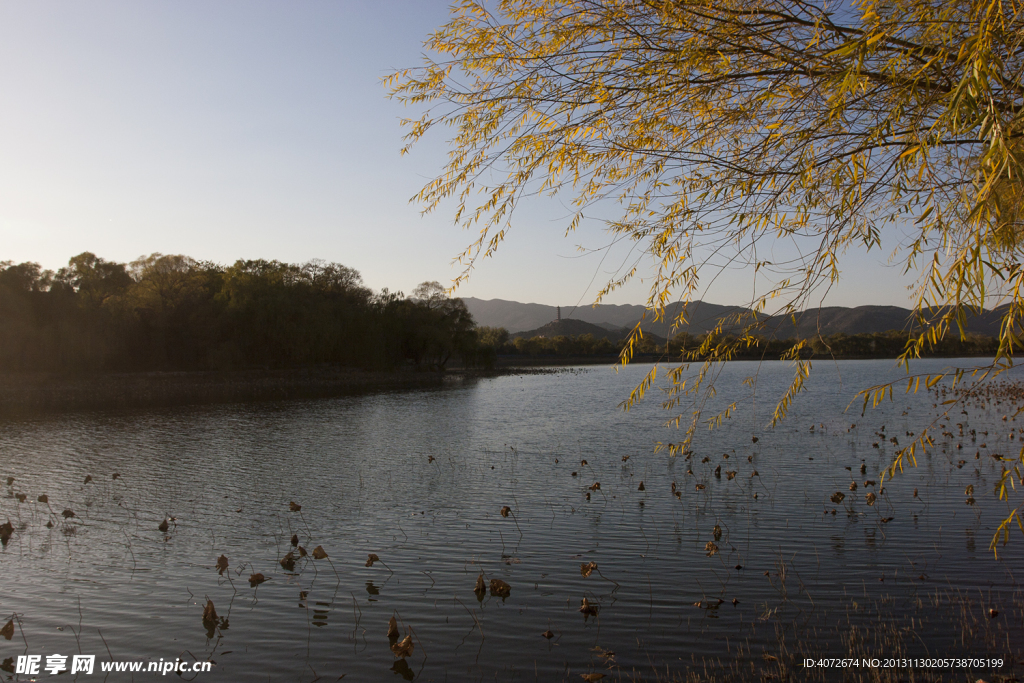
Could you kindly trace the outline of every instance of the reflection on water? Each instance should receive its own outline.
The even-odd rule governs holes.
[[[1024,540],[1018,538],[994,561],[987,545],[1005,509],[990,494],[1002,468],[993,455],[1019,453],[1013,401],[974,402],[941,424],[936,447],[904,475],[883,485],[877,475],[902,440],[906,443],[936,416],[933,395],[902,396],[871,413],[844,412],[855,390],[889,377],[891,361],[870,361],[818,366],[787,422],[773,431],[764,426],[789,376],[778,363],[760,366],[758,394],[718,431],[700,434],[690,460],[653,453],[653,443],[674,438],[655,400],[628,414],[616,408],[645,368],[488,379],[442,390],[302,402],[75,415],[0,424],[4,465],[0,517],[13,525],[4,548],[0,621],[12,620],[13,638],[0,640],[0,660],[23,654],[97,654],[97,660],[212,660],[216,666],[202,680],[382,680],[578,680],[583,673],[660,675],[738,667],[751,672],[793,665],[797,654],[840,657],[858,649],[866,656],[943,656],[1006,657],[1010,669],[1009,643],[1020,642],[1022,606],[1013,591]],[[755,364],[732,363],[720,381],[720,401],[728,399]]]

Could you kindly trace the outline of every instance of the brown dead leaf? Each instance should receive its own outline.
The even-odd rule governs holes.
[[[11,618],[0,631],[0,635],[10,642],[15,632],[13,618]]]
[[[717,545],[712,541],[708,541],[705,546],[705,551],[707,556],[711,557],[718,553],[719,549]]]
[[[555,636],[555,635],[550,629],[548,630],[547,630],[541,634],[542,636],[549,640]]]
[[[584,578],[588,578],[591,574],[597,567],[597,563],[592,561],[587,563],[581,563],[580,570],[581,576]]]
[[[500,511],[501,516],[505,518],[507,518],[511,512],[511,508],[508,506],[503,506]]]
[[[872,492],[868,492],[866,495],[866,501],[869,506],[873,506],[876,500],[876,494]]]
[[[208,599],[203,614],[202,619],[203,623],[209,627],[209,624],[216,625],[218,618],[213,601]]]
[[[291,538],[291,543],[293,547],[297,547],[299,542],[299,540],[297,534],[293,534]]]
[[[581,606],[578,610],[586,616],[597,616],[599,610],[599,606],[592,604],[584,597],[582,600]]]
[[[165,518],[158,526],[159,531],[165,533],[168,531],[169,527],[168,519]]]
[[[474,593],[476,593],[478,597],[482,596],[486,591],[486,586],[483,574],[481,574],[477,577],[474,589]]]
[[[46,494],[42,494],[37,498],[38,502],[44,503],[48,503],[48,497]]]
[[[737,473],[736,471],[726,471],[727,480],[733,480]]]
[[[713,529],[713,536],[715,541],[721,540],[722,532],[720,525],[716,524]]]
[[[302,506],[298,504],[293,501],[289,502],[289,507],[290,511],[297,512],[301,511]]]
[[[115,472],[115,473],[112,474],[112,480],[115,480],[119,478],[120,476],[120,474]]]
[[[66,519],[72,518],[75,517],[75,513],[69,508],[67,508],[61,512],[62,516]]]
[[[836,504],[840,504],[845,499],[845,495],[841,492],[834,492],[830,497],[831,501]]]
[[[387,636],[390,640],[392,638],[397,639],[400,634],[398,627],[397,622],[394,616],[392,616],[389,621],[388,626]]]
[[[217,558],[216,567],[218,570],[218,574],[222,576],[228,568],[228,558],[223,554]]]
[[[372,567],[375,562],[381,561],[378,555],[374,553],[369,553],[368,558],[365,564],[366,567]]]
[[[255,587],[262,583],[266,581],[266,577],[261,573],[253,573],[249,578],[249,582],[251,587]]]
[[[641,481],[638,487],[638,491],[645,491],[645,486],[643,481]]]
[[[604,678],[605,674],[598,672],[591,673],[581,674],[581,678],[589,683],[592,683],[600,680]]]
[[[24,502],[27,498],[27,494],[23,493],[19,493],[15,495],[16,499],[20,502]]]
[[[293,552],[289,551],[279,562],[283,569],[290,572],[294,571],[296,558]]]
[[[328,557],[327,553],[324,550],[321,545],[316,546],[312,552],[312,558],[318,560],[323,559],[327,559]]]
[[[91,475],[86,475],[83,484],[87,484],[91,482],[93,479]]]
[[[495,596],[506,598],[510,596],[511,587],[508,583],[500,579],[492,579],[489,585],[491,594]]]
[[[403,658],[411,656],[414,648],[412,639],[410,635],[407,635],[403,640],[391,646],[392,651],[396,657]]]
[[[601,486],[600,482],[596,482],[588,488],[592,491],[600,490]]]
[[[303,546],[298,546],[297,548],[299,555],[299,557],[305,557],[309,554],[308,553]]]

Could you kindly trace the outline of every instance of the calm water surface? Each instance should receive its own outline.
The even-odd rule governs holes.
[[[936,417],[936,397],[923,391],[867,411],[847,407],[857,389],[897,376],[890,360],[818,364],[786,423],[770,430],[770,411],[792,373],[782,364],[731,363],[721,375],[717,402],[741,401],[736,414],[715,432],[700,431],[690,461],[652,452],[656,441],[679,439],[656,395],[628,414],[617,406],[648,368],[584,370],[471,381],[441,390],[310,401],[73,415],[0,423],[1,476],[15,478],[0,497],[0,514],[17,529],[0,556],[0,621],[17,615],[14,639],[0,641],[0,660],[24,654],[96,654],[98,660],[214,660],[203,681],[422,680],[581,680],[580,674],[603,671],[611,680],[734,670],[757,671],[806,656],[847,657],[853,633],[867,634],[864,656],[1002,657],[1006,676],[1023,632],[1016,580],[1024,547],[1020,534],[993,560],[988,544],[1007,507],[991,494],[1002,466],[991,455],[1020,453],[1011,401],[957,407],[936,433],[937,446],[867,506],[864,495],[896,449]],[[392,614],[413,638],[414,654],[398,665],[385,634]],[[321,545],[327,559],[302,558],[290,572],[279,564],[295,534],[308,552]],[[480,573],[511,585],[510,597],[473,594]],[[201,620],[207,598],[228,622],[209,632]],[[904,630],[901,642],[871,642],[883,622]],[[982,669],[940,673],[953,681],[990,673]],[[738,381],[757,371],[756,396]],[[589,618],[578,610],[585,597],[599,612]],[[951,364],[937,359],[918,364],[923,371]],[[223,577],[214,566],[222,553],[230,563]],[[257,571],[268,579],[256,588],[247,579]],[[584,578],[579,565],[591,561],[598,569]],[[365,567],[369,552],[382,561]]]

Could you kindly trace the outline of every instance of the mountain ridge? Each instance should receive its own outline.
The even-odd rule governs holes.
[[[909,309],[893,306],[866,305],[851,308],[834,306],[815,308],[792,316],[768,316],[764,318],[766,336],[777,338],[827,336],[839,333],[858,334],[912,329],[913,312]],[[486,300],[470,297],[462,299],[479,326],[505,327],[514,337],[532,333],[544,334],[541,329],[555,321],[558,314],[556,306],[496,299]],[[743,320],[751,320],[753,315],[749,309],[698,301],[685,305],[688,323],[673,332],[671,323],[683,307],[681,303],[669,304],[663,321],[643,320],[643,331],[665,338],[684,332],[695,335],[707,334],[723,317],[738,316]],[[608,338],[614,338],[616,331],[632,329],[644,316],[646,309],[639,305],[603,305],[561,308],[561,321],[579,321],[607,331]],[[1001,320],[1001,308],[983,311],[967,319],[966,329],[968,333],[997,336]],[[726,325],[726,331],[739,330],[743,324]],[[595,329],[588,329],[586,333],[604,336]]]

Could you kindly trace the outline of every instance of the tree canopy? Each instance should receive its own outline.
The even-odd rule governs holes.
[[[411,146],[439,125],[451,130],[449,161],[416,197],[428,211],[454,198],[456,222],[479,233],[459,258],[464,267],[456,284],[507,238],[518,204],[536,193],[563,196],[575,208],[564,229],[571,231],[600,203],[620,208],[608,225],[615,239],[631,240],[643,256],[610,279],[597,298],[653,270],[647,306],[651,316],[662,317],[668,302],[693,299],[707,279],[711,255],[727,254],[772,282],[754,294],[745,333],[729,339],[709,334],[709,345],[680,360],[728,359],[752,342],[762,314],[786,314],[811,306],[839,279],[847,250],[880,248],[882,237],[891,233],[900,244],[892,257],[918,279],[914,295],[918,327],[905,348],[905,362],[951,333],[964,335],[962,323],[973,309],[1003,305],[1003,324],[992,372],[1008,366],[1020,342],[1024,279],[1019,257],[1024,240],[1021,174],[1024,170],[1024,23],[1019,2],[993,0],[855,0],[852,4],[785,0],[463,0],[454,7],[450,21],[429,37],[424,65],[395,73],[389,80],[392,97],[424,111],[406,121]],[[668,407],[689,396],[697,405],[686,438],[668,448],[683,453],[700,419],[701,383],[684,382],[685,363],[668,371],[676,387]],[[773,419],[782,418],[810,368],[800,353],[807,340],[794,344],[789,355],[797,365],[793,383],[779,403]],[[781,240],[797,244],[796,257],[776,264],[761,255]],[[890,473],[927,444],[925,436],[899,453]],[[653,373],[631,394],[626,407],[642,397]],[[627,345],[621,359],[628,363],[634,345]],[[697,377],[714,376],[710,364]],[[881,386],[864,398],[880,398]]]
[[[443,369],[453,356],[468,364],[493,363],[493,353],[479,345],[474,322],[460,299],[449,298],[438,283],[423,283],[411,298],[385,291],[376,293],[363,286],[359,272],[340,264],[314,260],[299,265],[265,260],[240,260],[226,267],[180,255],[153,254],[128,264],[111,262],[87,252],[76,256],[56,273],[42,270],[38,264],[0,262],[0,373],[33,372],[86,372],[174,370],[220,370],[328,364],[367,368],[386,368],[410,364],[420,368]]]

